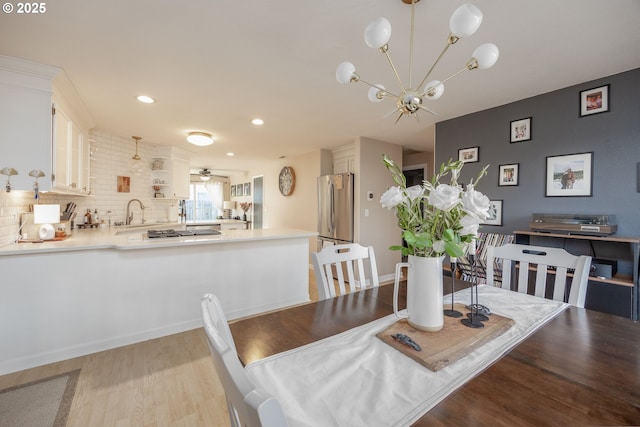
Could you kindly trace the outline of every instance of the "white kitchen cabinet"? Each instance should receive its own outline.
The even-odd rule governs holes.
[[[88,132],[83,130],[79,125],[70,118],[66,111],[54,102],[52,109],[53,119],[53,146],[52,191],[83,195],[90,194],[90,164]]]
[[[41,190],[46,191],[51,189],[52,155],[51,98],[52,94],[52,79],[62,70],[58,68],[0,55],[0,142],[0,168],[7,166],[18,170],[18,175],[10,177],[13,190],[26,190],[30,192],[33,188],[34,178],[29,176],[29,172],[34,169],[42,170],[46,175],[38,181]],[[6,180],[2,179],[0,186],[4,187]]]

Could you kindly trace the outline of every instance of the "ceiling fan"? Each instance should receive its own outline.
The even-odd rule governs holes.
[[[201,180],[204,181],[208,181],[211,177],[211,171],[206,168],[203,169],[198,172],[199,175]]]

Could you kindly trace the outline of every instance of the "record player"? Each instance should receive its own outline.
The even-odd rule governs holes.
[[[577,214],[550,214],[534,213],[529,224],[530,229],[535,231],[546,232],[600,236],[608,236],[616,233],[617,229],[615,215]]]

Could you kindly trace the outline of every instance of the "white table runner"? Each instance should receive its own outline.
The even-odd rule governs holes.
[[[457,362],[437,372],[432,372],[375,337],[377,333],[398,320],[394,314],[331,337],[254,362],[246,367],[249,377],[260,388],[278,398],[291,426],[409,426],[449,394],[483,370],[524,339],[566,308],[567,304],[482,285],[478,289],[480,303],[488,306],[493,312],[512,319],[516,322],[508,331]],[[456,293],[455,301],[468,304],[470,300],[470,289]],[[450,301],[450,297],[445,297],[445,305]]]

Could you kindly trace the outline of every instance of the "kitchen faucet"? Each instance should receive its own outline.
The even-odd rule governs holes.
[[[133,212],[130,212],[130,207],[132,202],[138,202],[140,206],[142,213],[142,224],[144,224],[145,223],[144,214],[145,207],[142,202],[138,199],[132,199],[128,202],[127,206],[126,215],[126,219],[125,223],[126,225],[130,225],[133,218]]]

